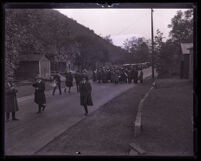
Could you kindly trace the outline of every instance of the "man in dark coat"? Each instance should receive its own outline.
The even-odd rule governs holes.
[[[19,120],[15,117],[15,112],[19,110],[18,106],[17,99],[16,95],[17,91],[14,87],[13,83],[10,81],[6,84],[6,88],[5,91],[6,91],[5,95],[6,93],[5,98],[5,107],[6,117],[6,121],[9,121],[10,113],[12,113],[12,120],[17,121],[15,120]]]
[[[34,99],[34,101],[37,105],[38,103],[38,112],[36,113],[41,113],[41,108],[43,112],[46,107],[46,102],[45,91],[44,93],[45,89],[45,84],[42,80],[42,78],[38,77],[35,83],[33,83],[33,87],[35,88]]]
[[[58,87],[60,95],[62,95],[61,88],[61,80],[59,74],[58,73],[54,76],[54,80],[56,83],[56,85],[53,90],[52,95],[56,94],[55,93],[55,91]]]
[[[143,83],[143,73],[142,68],[139,74],[139,77],[140,83]]]
[[[81,79],[82,76],[80,75],[82,74],[77,71],[74,76],[76,84],[77,90],[78,93],[79,91],[79,85],[81,81],[82,77]]]
[[[134,79],[134,83],[137,83],[138,79],[138,72],[136,68],[135,67],[133,74],[134,74],[133,79]]]
[[[89,114],[88,113],[87,105],[88,106],[92,106],[93,104],[91,94],[92,88],[90,82],[88,81],[88,77],[83,77],[82,82],[80,84],[80,105],[83,106],[84,106],[85,111],[85,115]]]
[[[131,83],[132,81],[132,70],[130,68],[128,71],[128,83]]]
[[[70,72],[66,74],[66,78],[65,83],[66,86],[64,90],[65,94],[66,92],[66,87],[68,87],[69,88],[68,93],[70,93],[70,90],[73,85],[73,77],[71,72]]]

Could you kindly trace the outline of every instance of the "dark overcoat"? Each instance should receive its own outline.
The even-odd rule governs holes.
[[[66,77],[65,83],[67,87],[72,87],[73,85],[73,78],[72,74],[67,74]]]
[[[33,86],[34,87],[35,87],[34,99],[35,103],[40,104],[45,104],[46,103],[45,90],[45,84],[42,80],[39,84],[39,82],[34,83]]]
[[[18,103],[17,104],[17,99],[16,95],[17,91],[16,89],[12,89],[8,87],[7,89],[6,87],[5,104],[5,112],[15,112],[19,110]]]
[[[143,73],[144,72],[140,71],[139,78],[139,79],[142,84],[143,80]]]
[[[93,104],[92,98],[91,95],[92,88],[90,83],[88,82],[85,83],[81,82],[80,85],[80,105],[85,106],[85,105],[88,106],[86,105],[92,106]]]
[[[77,85],[79,85],[80,81],[81,83],[82,77],[80,73],[76,73],[74,76],[75,80]]]

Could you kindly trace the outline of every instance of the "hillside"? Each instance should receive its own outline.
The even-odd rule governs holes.
[[[125,50],[122,49],[111,44],[94,33],[93,31],[62,14],[57,11],[50,9],[6,9],[5,16],[5,49],[7,58],[10,57],[10,58],[6,60],[10,63],[15,64],[19,61],[19,55],[24,54],[45,54],[49,56],[56,55],[62,59],[65,58],[71,59],[74,63],[79,63],[76,60],[78,56],[81,56],[80,63],[94,66],[96,62],[105,63],[105,62],[120,63],[125,63],[129,58]]]

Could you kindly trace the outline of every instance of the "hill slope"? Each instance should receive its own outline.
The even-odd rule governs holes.
[[[76,63],[76,58],[80,54],[82,63],[95,65],[96,62],[100,62],[103,63],[107,62],[118,63],[125,63],[129,58],[125,50],[122,49],[111,44],[97,35],[91,30],[62,14],[57,11],[50,9],[6,9],[5,14],[5,49],[7,61],[8,63],[17,64],[18,60],[18,56],[22,54],[36,54],[57,55],[63,59],[63,55],[72,60]]]

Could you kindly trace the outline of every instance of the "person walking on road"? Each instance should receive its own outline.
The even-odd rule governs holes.
[[[139,77],[140,83],[143,83],[143,73],[142,68],[139,74]]]
[[[55,93],[55,91],[58,87],[60,95],[62,95],[61,88],[61,80],[59,74],[58,73],[54,76],[54,80],[56,83],[56,85],[53,90],[52,95],[56,94]]]
[[[74,76],[76,84],[77,92],[79,92],[79,85],[81,81],[81,73],[80,73],[77,71]]]
[[[135,67],[133,74],[134,74],[133,79],[134,79],[134,83],[137,84],[138,78],[138,72],[136,68]]]
[[[88,109],[87,106],[93,106],[93,103],[91,95],[92,88],[90,83],[88,79],[88,77],[84,77],[83,76],[82,81],[80,84],[80,105],[84,107],[85,111],[85,117],[88,113]]]
[[[46,102],[45,91],[44,93],[45,89],[45,84],[42,79],[43,78],[38,77],[37,76],[36,81],[37,82],[33,83],[33,87],[35,88],[34,99],[35,103],[38,104],[38,112],[36,113],[41,113],[41,109],[43,112],[46,107]]]
[[[10,118],[10,113],[12,113],[12,119],[13,121],[17,121],[18,120],[15,116],[15,114],[19,109],[17,101],[17,99],[16,95],[17,91],[14,86],[12,82],[13,81],[9,81],[6,85],[6,90],[5,88],[6,93],[4,94],[6,94],[5,99],[5,107],[6,117],[6,121],[8,122]]]
[[[64,90],[65,94],[66,92],[66,87],[68,87],[69,88],[68,93],[70,93],[71,88],[73,85],[73,77],[71,72],[70,72],[66,74],[66,78],[65,83],[66,86]]]

